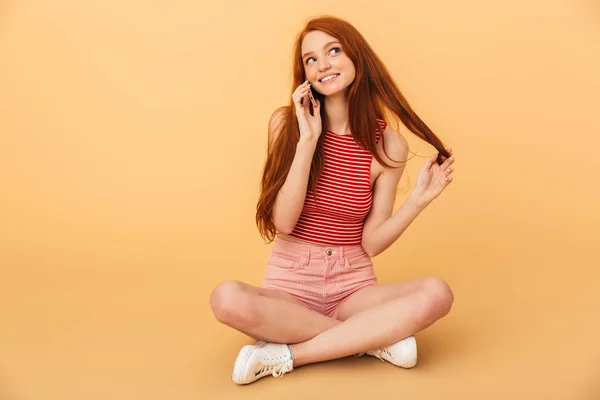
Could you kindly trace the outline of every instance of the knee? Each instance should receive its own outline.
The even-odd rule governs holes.
[[[248,290],[241,281],[224,281],[217,286],[212,292],[210,298],[210,305],[215,316],[218,321],[227,325],[234,327],[240,327],[247,326],[253,320],[253,316],[251,302],[251,296]]]
[[[426,318],[434,321],[448,314],[452,307],[454,300],[454,296],[452,291],[448,284],[443,279],[436,277],[429,277],[424,279],[424,294],[427,300],[426,303]]]

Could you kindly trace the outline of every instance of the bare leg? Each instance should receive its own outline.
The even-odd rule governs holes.
[[[218,285],[213,291],[210,298],[210,303],[216,318],[223,323],[258,340],[264,340],[269,342],[290,344],[304,342],[337,325],[359,312],[380,304],[415,293],[426,291],[429,283],[437,278],[422,278],[411,281],[383,284],[365,288],[348,299],[342,306],[338,314],[338,319],[333,319],[307,309],[304,305],[296,301],[292,296],[282,292],[253,286],[239,281],[225,281]]]
[[[364,289],[346,302],[340,310],[340,318],[347,318],[344,322],[336,325],[308,340],[291,346],[294,352],[294,366],[340,358],[389,345],[426,328],[449,312],[453,302],[453,295],[447,284],[441,279],[432,277],[412,282],[413,286],[421,288],[401,296],[389,299],[394,291],[384,285],[379,285]]]
[[[341,322],[310,310],[286,293],[252,286],[238,281],[225,281],[218,285],[213,291],[210,298],[210,303],[215,317],[221,322],[255,339],[275,343],[293,344],[308,340],[340,323]]]

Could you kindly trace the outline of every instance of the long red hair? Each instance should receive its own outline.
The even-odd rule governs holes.
[[[263,171],[261,183],[261,193],[257,204],[256,223],[262,237],[272,243],[277,233],[272,216],[275,200],[286,179],[293,160],[300,135],[295,108],[291,95],[298,86],[304,82],[305,75],[301,52],[301,45],[306,33],[313,31],[321,31],[337,39],[342,45],[343,49],[354,64],[356,72],[355,80],[347,89],[346,95],[349,108],[349,124],[352,135],[359,146],[369,151],[378,162],[386,167],[391,168],[376,151],[376,130],[380,128],[376,119],[385,119],[384,110],[388,111],[388,116],[398,118],[413,134],[427,142],[440,151],[437,161],[439,165],[450,155],[441,141],[419,117],[413,110],[396,85],[388,70],[358,30],[345,20],[330,16],[324,16],[310,20],[299,34],[294,47],[293,78],[290,94],[290,104],[276,110],[270,123],[268,135],[269,139],[267,157]],[[310,169],[308,189],[314,191],[323,167],[323,141],[325,134],[320,135]],[[328,125],[325,110],[324,96],[313,90],[313,96],[321,102],[322,133]],[[279,122],[273,127],[271,126],[274,119]],[[273,130],[280,131],[276,136]]]

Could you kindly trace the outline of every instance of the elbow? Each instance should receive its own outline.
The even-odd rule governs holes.
[[[287,228],[276,228],[278,232],[283,234],[288,235],[294,230],[292,229],[290,229],[286,227]]]
[[[280,214],[281,213],[274,213],[273,217],[273,222],[275,227],[278,232],[288,235],[292,232],[296,224],[298,218],[292,218],[288,215],[284,213]]]
[[[368,242],[363,239],[361,243],[361,245],[366,253],[369,257],[373,257],[378,254],[368,243]]]
[[[368,256],[370,257],[374,257],[379,254],[379,252],[370,250],[365,250]]]
[[[374,257],[381,253],[385,248],[382,248],[381,244],[376,241],[372,240],[373,238],[372,236],[363,234],[363,239],[362,237],[361,245],[363,248],[366,254],[370,257]]]
[[[278,232],[287,235],[288,235],[292,232],[294,227],[288,224],[285,224],[280,221],[279,222],[275,221],[274,222],[275,227],[277,231]]]

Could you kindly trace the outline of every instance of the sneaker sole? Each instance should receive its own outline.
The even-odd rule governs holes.
[[[413,355],[405,364],[399,365],[400,367],[405,368],[411,368],[417,365],[417,348],[416,339],[412,336],[408,338],[406,338],[405,347],[406,348],[414,349]]]
[[[234,368],[232,376],[232,380],[237,384],[246,384],[242,380],[245,375],[245,367],[249,358],[254,350],[255,346],[251,345],[244,345],[240,351],[236,359],[234,364]]]

